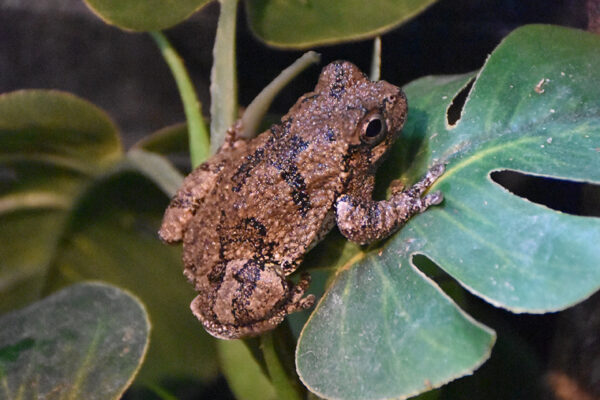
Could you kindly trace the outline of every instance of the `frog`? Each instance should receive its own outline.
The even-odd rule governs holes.
[[[220,339],[236,339],[260,335],[277,327],[288,314],[313,307],[315,296],[306,294],[311,278],[306,272],[294,283],[289,277],[300,265],[306,253],[337,225],[339,232],[351,241],[364,245],[386,238],[406,223],[408,219],[443,201],[441,192],[427,193],[444,171],[444,163],[434,164],[422,179],[406,190],[399,181],[393,181],[389,200],[373,200],[375,173],[399,135],[407,116],[408,109],[406,96],[400,88],[383,80],[372,81],[355,65],[346,61],[336,61],[324,67],[313,91],[303,94],[277,124],[250,140],[242,137],[239,123],[229,130],[225,142],[215,154],[188,175],[166,209],[159,232],[160,238],[167,243],[183,242],[184,274],[198,293],[189,306],[208,333]]]

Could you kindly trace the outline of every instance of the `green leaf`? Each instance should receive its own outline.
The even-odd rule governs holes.
[[[237,89],[236,46],[236,29],[238,0],[220,0],[220,12],[213,50],[213,65],[211,71],[210,95],[211,99],[210,114],[211,118],[210,125],[210,146],[211,154],[215,153],[224,142],[227,130],[233,126],[238,116]]]
[[[494,304],[517,312],[545,312],[563,309],[582,300],[600,288],[600,246],[600,219],[560,213],[512,194],[489,178],[492,171],[511,169],[534,175],[600,183],[600,37],[585,32],[549,26],[528,26],[515,31],[498,46],[477,76],[425,77],[405,87],[411,108],[404,131],[383,171],[410,184],[419,178],[435,162],[447,162],[446,172],[432,189],[444,192],[445,202],[414,218],[381,248],[362,249],[354,254],[357,263],[348,265],[339,272],[302,332],[297,349],[297,369],[308,389],[328,398],[405,398],[471,372],[486,358],[493,343],[493,334],[460,312],[450,300],[412,264],[413,256],[421,254],[432,260],[468,290]],[[447,111],[455,97],[472,79],[476,78],[460,118],[453,126],[447,123]],[[544,78],[542,91],[538,84]]]
[[[133,149],[128,152],[125,165],[131,166],[131,168],[140,172],[157,185],[163,192],[169,196],[174,196],[176,192],[183,182],[184,178],[178,170],[164,158],[156,154],[137,149]]]
[[[145,137],[134,145],[131,149],[139,149],[159,154],[165,156],[189,157],[189,142],[187,136],[187,132],[188,132],[186,123],[179,123],[161,129]]]
[[[114,164],[122,154],[121,147],[116,128],[107,115],[92,104],[69,94],[56,91],[28,90],[0,95],[0,312],[21,306],[39,297],[49,260],[57,240],[57,232],[64,222],[66,213],[77,194],[86,183],[100,172]]]
[[[418,14],[436,1],[434,0],[372,0],[367,3],[359,0],[345,0],[329,1],[307,0],[276,1],[271,0],[246,0],[247,12],[250,26],[256,35],[270,45],[288,48],[308,48],[320,45],[374,37],[399,25]]]
[[[544,312],[564,309],[588,297],[600,287],[600,248],[592,244],[600,242],[600,220],[557,212],[514,195],[490,179],[490,172],[508,169],[539,176],[600,183],[600,37],[571,29],[543,26],[530,26],[516,31],[502,42],[488,60],[475,82],[460,119],[452,129],[446,126],[445,110],[456,91],[469,78],[427,78],[415,82],[406,88],[415,117],[404,132],[410,141],[421,135],[435,136],[417,156],[416,164],[424,165],[430,157],[450,162],[436,188],[445,194],[445,204],[415,219],[409,228],[393,239],[398,247],[410,237],[426,235],[428,241],[421,250],[469,290],[495,305],[517,312]],[[535,91],[541,79],[548,79],[541,94]]]
[[[438,386],[470,372],[488,358],[495,339],[495,334],[466,315],[430,281],[412,267],[408,261],[398,259],[395,250],[387,250],[380,256],[376,253],[369,254],[364,261],[340,272],[331,288],[319,303],[300,336],[296,357],[297,367],[301,379],[312,392],[327,398],[362,399],[408,397]]]
[[[2,398],[9,399],[37,398],[68,399],[118,399],[129,385],[138,370],[147,349],[150,324],[143,306],[135,297],[115,287],[97,283],[87,283],[72,286],[27,307],[0,317],[0,379],[2,383],[0,390]]]
[[[182,275],[180,249],[163,245],[156,235],[168,199],[164,192],[173,192],[181,181],[181,175],[161,156],[136,149],[124,156],[120,147],[116,130],[105,114],[88,103],[73,96],[49,91],[23,91],[0,96],[0,303],[4,311],[20,306],[64,285],[82,280],[95,279],[104,280],[128,289],[143,300],[155,325],[147,363],[143,366],[139,379],[144,382],[154,382],[166,377],[188,377],[210,379],[216,375],[214,343],[189,311],[189,304],[195,293]]]
[[[151,182],[142,176],[135,166],[124,160],[120,167],[92,185],[83,195],[72,213],[61,242],[54,255],[49,286],[52,290],[84,279],[101,279],[127,288],[144,300],[154,324],[151,344],[146,362],[140,373],[139,382],[156,382],[165,376],[210,379],[216,375],[214,342],[201,326],[189,310],[189,304],[195,295],[193,288],[182,276],[181,249],[176,246],[167,246],[159,241],[157,233],[168,198]]]
[[[175,2],[168,0],[84,0],[87,6],[105,22],[126,30],[141,31],[152,31],[165,29],[177,24],[188,18],[192,14],[207,4],[211,0],[179,0]]]

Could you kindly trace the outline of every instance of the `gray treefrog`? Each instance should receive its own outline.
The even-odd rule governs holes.
[[[315,296],[304,296],[310,280],[306,273],[296,285],[286,279],[300,264],[305,254],[337,224],[342,234],[352,241],[364,244],[386,237],[403,225],[410,217],[443,200],[439,192],[422,196],[444,171],[443,164],[435,165],[421,181],[405,191],[396,183],[390,200],[374,201],[372,197],[375,172],[398,135],[407,115],[407,101],[401,89],[384,81],[372,82],[353,64],[341,61],[329,64],[323,69],[315,89],[300,98],[279,123],[251,140],[239,139],[235,129],[230,130],[227,140],[216,154],[189,174],[166,210],[159,234],[163,241],[170,243],[183,241],[184,274],[194,285],[199,294],[191,303],[191,309],[209,333],[218,338],[231,339],[257,335],[276,327],[287,314],[311,307]]]

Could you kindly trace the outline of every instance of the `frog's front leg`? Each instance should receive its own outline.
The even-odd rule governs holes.
[[[340,196],[336,202],[336,219],[338,227],[342,234],[350,240],[361,244],[365,244],[385,238],[401,227],[413,216],[426,210],[429,206],[440,204],[444,198],[439,191],[422,197],[423,193],[443,174],[445,168],[443,164],[438,164],[431,168],[424,178],[406,190],[398,191],[399,185],[394,185],[396,190],[394,190],[389,200],[375,201],[370,198],[371,194],[365,195],[351,193]]]
[[[200,201],[212,186],[216,177],[216,173],[212,171],[211,163],[205,163],[200,166],[190,173],[185,179],[182,186],[171,200],[171,201],[165,212],[159,233],[160,238],[165,242],[170,243],[174,243],[182,240],[184,230],[187,223],[192,217],[195,211],[199,205]]]

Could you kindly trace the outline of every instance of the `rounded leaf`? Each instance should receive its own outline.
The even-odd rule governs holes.
[[[182,275],[181,250],[178,246],[168,246],[160,242],[157,233],[168,198],[158,187],[139,172],[139,163],[148,162],[148,156],[140,151],[132,161],[130,155],[113,171],[102,179],[92,183],[72,210],[68,224],[62,233],[63,238],[53,257],[47,285],[52,290],[81,280],[98,279],[126,288],[143,300],[154,325],[147,361],[142,367],[138,380],[143,383],[155,383],[166,377],[212,379],[216,373],[216,354],[213,341],[190,311],[189,304],[195,296],[193,288]],[[151,165],[158,167],[155,156],[149,158]],[[156,175],[161,174],[157,167]]]
[[[166,29],[183,21],[210,1],[211,0],[179,0],[175,2],[168,0],[84,0],[88,7],[107,23],[126,30],[141,31],[150,31]]]
[[[118,288],[98,283],[85,283],[69,287],[23,309],[0,317],[0,374],[3,384],[0,389],[1,397],[8,400],[26,398],[118,399],[129,385],[143,360],[147,348],[150,325],[143,305],[134,297]]]
[[[115,127],[104,113],[96,107],[74,96],[54,91],[21,91],[0,96],[0,309],[6,311],[38,299],[50,291],[78,281],[93,279],[107,281],[129,290],[142,298],[155,325],[148,354],[149,362],[144,364],[139,380],[155,383],[166,376],[212,379],[217,371],[213,343],[189,310],[189,303],[194,296],[193,290],[181,275],[180,249],[163,245],[157,237],[157,232],[168,198],[157,186],[168,193],[174,191],[183,178],[163,157],[138,150],[123,155]]]
[[[112,165],[122,154],[121,146],[116,127],[104,112],[92,104],[68,93],[44,90],[23,90],[0,95],[0,311],[5,311],[25,304],[39,297],[50,256],[57,240],[57,228],[62,225],[68,209],[83,186],[94,176]]]
[[[255,34],[261,39],[270,45],[287,48],[308,48],[321,45],[374,37],[397,26],[418,14],[437,0],[374,0],[367,2],[355,0],[320,1],[311,0],[285,1],[263,0],[246,0],[247,13],[250,26]]]

